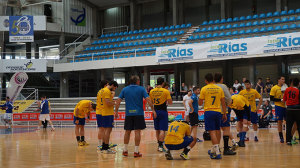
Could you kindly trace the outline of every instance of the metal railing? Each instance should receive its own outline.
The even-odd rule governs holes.
[[[32,88],[23,88],[17,97],[16,100],[38,100],[38,89]],[[4,99],[6,97],[7,89],[1,89],[1,99]]]
[[[123,25],[125,26],[110,27],[106,28],[102,28],[102,34],[112,33],[121,32],[126,32],[124,31],[128,32],[129,28],[127,25]]]

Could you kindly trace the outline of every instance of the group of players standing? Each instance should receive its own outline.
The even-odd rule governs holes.
[[[220,148],[221,130],[223,131],[224,148],[223,155],[236,155],[235,151],[238,147],[245,147],[245,143],[246,133],[249,129],[250,122],[252,123],[254,131],[254,140],[258,142],[257,126],[258,116],[258,112],[262,103],[262,97],[256,90],[252,89],[250,81],[245,81],[245,89],[236,94],[229,90],[223,83],[223,76],[219,72],[214,75],[208,73],[205,77],[206,86],[201,89],[194,86],[192,95],[185,108],[189,122],[185,121],[174,121],[168,126],[168,117],[167,106],[172,104],[172,99],[168,90],[163,87],[164,82],[164,78],[158,78],[156,88],[152,89],[148,95],[146,91],[140,84],[140,80],[138,76],[132,76],[130,79],[130,85],[124,88],[121,92],[117,100],[113,101],[114,93],[118,86],[117,81],[101,81],[101,89],[97,95],[97,105],[88,100],[83,100],[78,103],[74,110],[74,119],[76,138],[80,146],[88,145],[84,139],[84,130],[85,118],[89,119],[90,111],[96,110],[97,123],[99,128],[98,131],[99,150],[104,153],[109,154],[113,154],[117,152],[111,148],[115,146],[110,144],[110,135],[114,126],[114,119],[118,119],[118,111],[122,100],[125,99],[125,103],[124,143],[123,156],[128,156],[128,146],[131,132],[135,131],[135,142],[134,157],[141,157],[142,155],[139,150],[141,138],[141,130],[146,128],[143,105],[145,99],[153,112],[154,126],[155,129],[159,152],[165,152],[166,159],[173,160],[171,150],[185,149],[179,156],[184,159],[189,159],[188,154],[190,150],[194,147],[197,141],[197,130],[199,121],[198,116],[199,106],[203,105],[204,111],[205,130],[209,132],[211,139],[212,147],[208,152],[211,159],[221,159],[222,157]],[[275,109],[278,122],[278,129],[281,142],[283,141],[282,126],[282,121],[285,114],[285,104],[283,108],[282,102],[283,94],[280,87],[284,84],[284,77],[278,78],[278,85],[274,86],[271,91],[271,100],[275,102]],[[228,113],[228,108],[233,109],[236,114],[238,120],[239,142],[236,142],[230,130],[230,110]],[[228,145],[230,138],[232,142],[231,147]],[[260,100],[256,106],[256,99]],[[167,150],[163,149],[165,145]],[[299,90],[297,95],[299,96]]]

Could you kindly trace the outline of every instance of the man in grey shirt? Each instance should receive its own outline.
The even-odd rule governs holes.
[[[226,112],[227,114],[227,119],[225,122],[221,121],[221,127],[223,131],[224,149],[223,155],[234,155],[237,153],[233,151],[236,150],[238,146],[237,142],[234,139],[230,131],[230,112]],[[216,85],[222,88],[225,98],[226,106],[229,106],[232,102],[231,96],[229,90],[227,86],[223,84],[223,77],[221,73],[216,73],[214,76],[214,80]],[[232,140],[232,151],[230,148],[228,144],[229,138]]]

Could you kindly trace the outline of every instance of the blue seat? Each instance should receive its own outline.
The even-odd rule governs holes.
[[[291,10],[288,11],[288,14],[291,15],[295,13],[295,11],[291,9]]]
[[[169,27],[170,30],[174,30],[175,26],[174,27],[173,25]]]
[[[84,61],[88,61],[88,59],[84,59]]]
[[[229,31],[230,32],[226,32],[225,36],[231,36],[231,32]]]
[[[162,35],[163,34],[159,33],[158,32],[157,37],[162,37]]]
[[[156,43],[154,44],[157,44],[162,43],[160,42],[162,41],[158,40],[153,41]]]
[[[175,35],[179,35],[179,33],[180,32],[176,31],[172,34]]]
[[[124,36],[129,34],[127,33],[129,32],[124,32],[123,34]]]
[[[203,21],[202,25],[207,25],[209,23],[207,21]]]
[[[280,14],[281,13],[277,11],[273,13],[273,16],[279,16]]]
[[[171,39],[169,37],[166,41],[166,43],[170,43],[171,41]]]
[[[198,29],[195,30],[194,33],[199,33],[200,31],[199,27]]]
[[[252,16],[252,19],[258,19],[258,14],[257,16],[256,14]]]
[[[183,24],[179,27],[184,28],[186,28],[186,26],[187,25]]]
[[[118,46],[120,45],[117,44],[113,45],[113,48],[118,48]]]
[[[184,30],[182,30],[179,32],[179,36],[180,35],[184,34]]]
[[[149,32],[153,32],[153,28],[149,28],[148,31]]]
[[[138,45],[144,45],[145,44],[144,41],[140,41],[139,43],[138,41]]]
[[[150,43],[150,45],[154,44],[154,40],[151,40]]]
[[[260,32],[266,32],[267,31],[266,27],[262,27],[261,29],[260,27]]]
[[[133,31],[129,31],[128,34],[129,35],[133,34]]]
[[[272,24],[274,22],[272,21],[274,20],[270,19],[266,21],[266,24]]]
[[[277,19],[274,19],[274,24],[279,23],[280,23],[280,19],[279,18],[275,18]]]
[[[238,31],[234,31],[233,30],[232,35],[237,35],[238,33]]]
[[[231,29],[232,28],[231,24],[227,24],[229,25],[226,25],[226,29]]]
[[[272,12],[268,12],[270,13],[267,13],[266,17],[272,17],[273,16]]]
[[[281,11],[280,15],[283,15],[281,16],[286,15],[287,15],[287,11]]]
[[[235,24],[231,27],[234,28],[238,28],[240,26],[237,24]]]
[[[218,33],[214,33],[213,36],[214,37],[218,37],[220,35]]]
[[[206,37],[203,33],[200,37],[200,39],[205,39]]]
[[[221,30],[224,30],[225,28],[225,26],[223,25],[222,26],[221,25],[219,29]]]
[[[137,37],[136,35],[136,40],[142,39],[141,38],[141,36],[139,34]]]
[[[296,20],[299,21],[300,20],[300,16],[297,16]]]
[[[259,18],[265,18],[267,16],[263,13],[259,15]]]
[[[219,37],[221,37],[225,36],[225,33],[223,32],[222,31],[219,35]]]
[[[167,32],[166,32],[162,33],[163,38],[165,36],[167,36]]]
[[[300,8],[296,9],[295,13],[297,14],[300,13]]]
[[[168,31],[167,36],[172,36],[173,34],[173,32],[169,32]]]
[[[133,46],[135,45],[131,42],[127,45],[129,46]]]
[[[238,26],[241,28],[245,27],[245,23],[242,23]]]
[[[272,26],[271,26],[267,28],[268,33],[269,31],[273,31],[274,30]]]
[[[220,22],[220,20],[216,20],[215,19],[214,24],[219,24]]]
[[[245,20],[249,20],[253,18],[252,17],[251,15],[248,15]]]
[[[228,22],[232,22],[234,20],[231,18],[229,18],[225,21]]]
[[[208,31],[212,31],[214,29],[212,27],[208,27],[207,30]]]
[[[226,19],[223,19],[219,22],[222,23],[226,23]]]
[[[186,28],[188,28],[192,26],[191,23],[188,23],[186,26]]]
[[[133,46],[135,46],[139,45],[139,42],[135,42],[134,41]]]
[[[166,41],[167,40],[163,39],[159,42],[162,43],[166,43]]]
[[[121,38],[117,38],[116,41],[116,42],[120,42],[121,40]]]
[[[157,27],[153,29],[153,33],[154,32],[158,31],[158,28]]]
[[[252,26],[257,26],[258,25],[258,21],[254,21],[252,24]]]
[[[148,33],[148,29],[144,29],[143,32],[144,33]]]
[[[159,31],[163,31],[164,29],[164,27],[161,27],[157,30]]]
[[[296,20],[297,19],[293,16],[291,16],[288,20],[288,21],[292,21],[291,22]]]
[[[197,34],[194,38],[195,40],[199,40],[200,38],[199,34],[198,36]]]
[[[194,36],[190,35],[192,36],[188,37],[187,41],[188,40],[194,40]]]
[[[282,28],[282,30],[286,30],[290,27],[287,25],[283,25]]]
[[[169,26],[166,26],[165,28],[164,26],[164,30],[169,30]]]
[[[179,39],[176,37],[171,40],[174,42],[175,42]]]
[[[248,22],[244,25],[247,27],[253,26],[252,25],[252,23],[250,22]]]
[[[288,20],[289,19],[285,17],[281,19],[282,24],[283,22],[287,22]]]
[[[276,31],[281,30],[281,26],[279,25],[280,26],[276,26],[275,29]]]
[[[97,40],[96,40],[92,42],[92,45],[97,44]]]
[[[299,25],[298,23],[297,28],[300,28],[300,24]]]
[[[101,47],[97,46],[96,45],[95,50],[100,50],[100,48]]]
[[[240,21],[244,21],[245,19],[244,15],[243,17],[242,15],[239,19]]]
[[[219,26],[216,26],[212,29],[215,31],[219,30]]]
[[[252,32],[254,33],[258,33],[259,31],[258,27],[257,29],[256,27],[255,30],[254,28]]]
[[[207,34],[206,37],[207,38],[211,38],[213,36],[211,34]]]
[[[107,42],[108,43],[110,43],[112,39],[108,39]]]
[[[241,30],[237,33],[240,35],[241,35],[245,34],[245,30]]]
[[[75,60],[75,62],[79,62],[79,60]]]
[[[156,34],[152,34],[151,37],[152,38],[156,38],[158,36]]]
[[[211,20],[207,23],[209,24],[213,24],[214,22],[215,21]]]
[[[238,17],[234,17],[233,20],[234,22],[239,21],[239,18]]]
[[[297,25],[295,24],[291,24],[289,27],[289,29],[293,29],[297,28]]]
[[[266,24],[265,20],[261,20],[259,23],[259,25],[263,25]]]

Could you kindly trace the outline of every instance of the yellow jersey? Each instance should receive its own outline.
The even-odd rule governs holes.
[[[274,98],[279,99],[283,99],[283,92],[281,91],[281,87],[277,85],[276,85],[272,87],[270,92],[270,96],[274,96]],[[285,107],[285,102],[281,101],[279,102],[274,102],[275,105],[278,106],[285,108],[286,106]]]
[[[111,91],[106,87],[102,89],[103,91],[100,90],[100,109],[102,113],[102,116],[105,116],[114,115],[114,107],[113,105],[111,106],[106,103],[105,99],[110,99],[108,100],[113,101],[113,99]]]
[[[167,134],[165,138],[165,144],[172,145],[177,145],[183,143],[185,135],[186,136],[190,136],[191,134],[191,130],[190,126],[186,123],[182,122],[174,121],[169,126]]]
[[[203,100],[204,100],[204,111],[214,111],[222,113],[221,104],[221,99],[224,98],[224,93],[222,89],[222,88],[214,84],[208,84],[201,89],[200,96],[199,98]]]
[[[261,95],[254,89],[250,89],[248,92],[245,88],[244,90],[240,91],[239,95],[242,95],[243,96],[248,100],[251,107],[251,112],[256,112],[256,99],[262,98],[261,97]]]
[[[102,115],[102,113],[101,104],[102,104],[100,95],[102,95],[99,93],[103,92],[103,88],[99,90],[97,94],[97,98],[96,103],[97,104],[96,109],[96,114],[101,115]]]
[[[157,87],[151,90],[149,95],[154,105],[154,108],[157,110],[167,110],[166,107],[167,109],[166,103],[168,99],[172,99],[171,98],[170,92],[167,89],[159,87]]]
[[[244,106],[247,105],[245,106],[249,106],[249,102],[244,96],[240,95],[234,95],[230,98],[232,98],[232,105],[231,103],[230,108],[238,110],[244,110]]]
[[[85,115],[91,111],[90,109],[92,101],[88,100],[83,100],[79,101],[75,108],[73,113],[75,117],[84,118],[85,118]],[[76,109],[79,109],[78,114],[77,116],[76,114]]]

